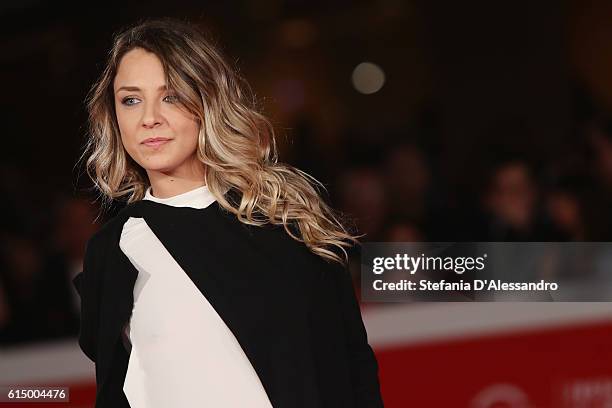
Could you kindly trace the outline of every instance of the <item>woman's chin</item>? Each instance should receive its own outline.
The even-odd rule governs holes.
[[[142,167],[148,172],[168,173],[172,173],[175,168],[175,166],[170,166],[166,163],[147,163],[147,165]]]

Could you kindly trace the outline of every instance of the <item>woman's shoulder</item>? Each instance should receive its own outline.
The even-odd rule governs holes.
[[[299,233],[296,228],[286,227],[280,224],[278,225],[266,224],[267,225],[256,227],[250,226],[251,236],[259,248],[268,255],[283,260],[295,269],[317,270],[321,272],[325,271],[336,273],[345,267],[338,262],[326,259],[310,250],[307,244],[292,237],[290,232],[294,235],[299,237]],[[332,247],[331,251],[337,252]]]
[[[88,247],[98,249],[107,245],[120,237],[123,228],[126,223],[132,216],[137,216],[134,212],[136,208],[136,203],[132,203],[126,205],[113,216],[104,222],[96,232],[92,234],[88,241],[87,245]]]

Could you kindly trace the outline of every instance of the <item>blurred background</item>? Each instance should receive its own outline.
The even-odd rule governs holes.
[[[366,241],[612,241],[612,2],[606,0],[514,1],[293,1],[270,0],[219,2],[193,1],[108,2],[78,6],[31,0],[8,0],[0,4],[0,65],[4,89],[0,104],[3,134],[0,158],[0,385],[19,384],[71,385],[71,403],[62,406],[92,406],[95,389],[93,366],[77,347],[79,299],[70,281],[81,269],[86,240],[124,204],[100,216],[95,190],[78,161],[86,139],[85,94],[101,71],[114,31],[143,17],[174,16],[196,22],[213,36],[248,80],[276,128],[281,158],[324,182],[333,205],[350,216]],[[540,304],[504,304],[422,303],[418,304],[361,304],[371,343],[379,358],[383,395],[388,407],[612,407],[612,304],[606,303]],[[358,254],[354,254],[355,285],[359,291]]]

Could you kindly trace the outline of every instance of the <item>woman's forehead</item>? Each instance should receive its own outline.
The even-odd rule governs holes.
[[[123,87],[137,87],[143,89],[161,90],[159,89],[166,85],[164,69],[161,62],[158,57],[154,54],[141,49],[134,49],[125,54],[120,61],[114,80],[114,84],[116,88]]]

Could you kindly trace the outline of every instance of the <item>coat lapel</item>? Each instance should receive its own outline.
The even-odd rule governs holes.
[[[124,325],[130,318],[133,306],[133,286],[139,273],[119,247],[119,242],[123,225],[129,216],[128,211],[122,211],[117,215],[116,222],[111,229],[111,235],[106,258],[103,285],[103,300],[100,306],[100,355],[107,357],[99,360],[96,366],[99,392],[103,389],[110,371],[121,332]]]

